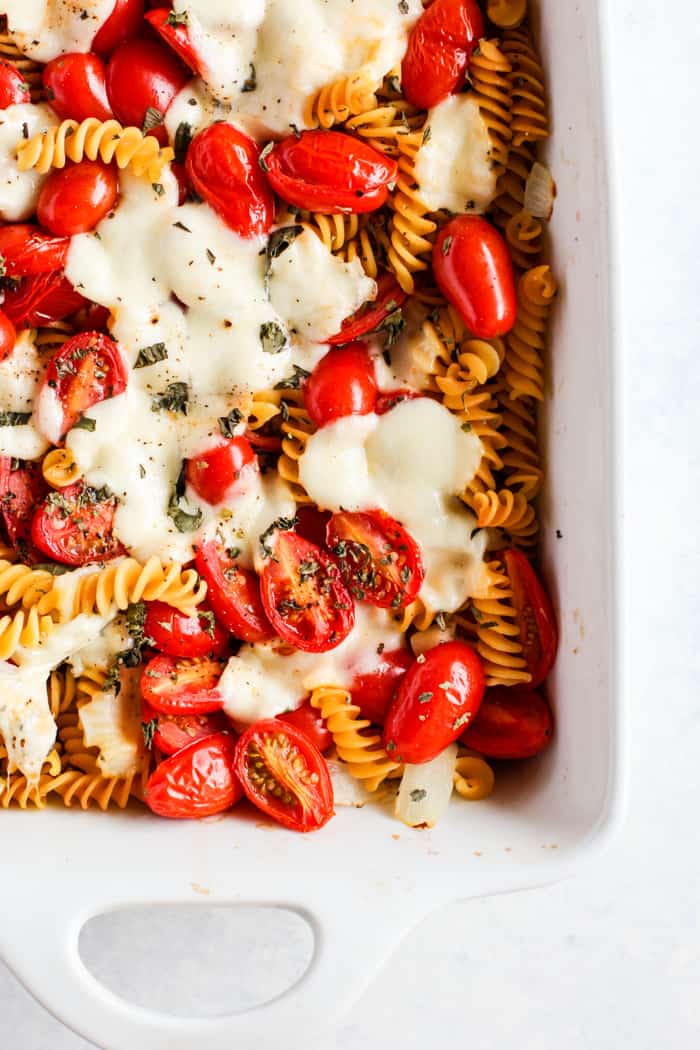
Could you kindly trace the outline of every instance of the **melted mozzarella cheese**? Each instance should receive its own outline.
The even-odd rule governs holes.
[[[416,177],[421,189],[421,196],[431,211],[445,209],[458,213],[462,212],[483,213],[488,207],[496,195],[497,174],[491,155],[491,143],[488,130],[481,116],[478,103],[468,95],[452,95],[430,112],[428,117],[429,137],[419,152],[416,162]]]
[[[321,429],[311,437],[299,464],[300,481],[313,500],[323,508],[336,511],[381,508],[400,520],[421,546],[426,573],[420,596],[430,608],[454,612],[470,597],[482,594],[487,582],[483,558],[487,535],[482,529],[471,539],[477,520],[457,497],[475,476],[483,449],[477,436],[462,431],[456,418],[440,404],[426,397],[402,403],[383,416],[345,417]]]
[[[141,721],[140,667],[122,671],[120,678],[121,687],[118,693],[112,690],[96,693],[92,699],[81,707],[79,717],[87,747],[97,747],[99,751],[97,762],[102,774],[109,777],[129,776],[137,773],[143,758],[144,743]]]
[[[28,138],[58,124],[58,118],[48,106],[23,103],[0,110],[0,218],[6,222],[25,221],[35,212],[41,188],[47,176],[38,174],[35,170],[20,172],[17,165],[17,145],[24,138]]]
[[[31,331],[22,331],[18,335],[13,352],[0,363],[0,412],[32,412],[46,366],[36,348]],[[23,459],[35,459],[48,449],[48,443],[36,427],[33,420],[25,424],[9,427],[0,427],[0,454]]]
[[[329,653],[315,654],[293,651],[279,642],[242,646],[238,654],[230,659],[218,686],[225,698],[224,707],[227,714],[239,724],[246,725],[296,708],[311,690],[321,685],[336,685],[348,689],[356,675],[368,673],[377,668],[378,652],[390,652],[404,646],[405,637],[385,611],[361,605],[357,607],[355,626],[343,643]]]
[[[22,51],[39,62],[46,62],[63,53],[88,52],[97,33],[114,11],[116,0],[5,0],[3,7],[8,19],[8,24],[15,41]]]

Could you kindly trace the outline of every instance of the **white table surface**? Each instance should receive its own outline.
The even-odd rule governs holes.
[[[407,1050],[458,1043],[484,1050],[551,1050],[654,1050],[663,1045],[689,1050],[700,1045],[700,579],[698,432],[690,423],[700,424],[700,142],[697,133],[700,91],[695,70],[700,49],[700,17],[695,0],[680,0],[663,8],[649,0],[608,0],[613,31],[617,179],[624,246],[624,325],[627,380],[625,432],[628,614],[626,634],[632,721],[628,728],[631,756],[630,809],[626,827],[610,850],[592,869],[564,884],[518,895],[466,902],[435,913],[411,934],[338,1032],[337,1050],[399,1046]],[[37,1005],[0,963],[0,1046],[26,1050],[85,1050],[90,1044],[69,1032]]]

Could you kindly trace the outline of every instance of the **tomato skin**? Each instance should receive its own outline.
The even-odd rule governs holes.
[[[370,720],[374,725],[383,726],[386,719],[387,710],[392,702],[399,684],[415,659],[407,647],[382,654],[379,658],[377,669],[354,677],[350,690],[354,704],[360,707],[362,716]]]
[[[11,355],[14,349],[16,340],[16,330],[14,325],[4,312],[0,311],[0,363]]]
[[[327,526],[332,516],[331,511],[321,511],[313,505],[303,505],[297,507],[296,515],[297,519],[295,530],[300,536],[319,547],[325,547]]]
[[[401,288],[393,274],[385,273],[378,278],[376,299],[365,304],[354,314],[343,322],[340,332],[325,341],[330,345],[344,344],[353,342],[362,336],[377,330],[390,315],[399,310],[408,297],[407,293]]]
[[[222,656],[229,652],[229,633],[214,620],[212,611],[201,607],[195,615],[188,616],[160,601],[146,602],[146,612],[144,624],[145,635],[153,640],[156,648],[162,652],[175,657],[202,657],[211,655]]]
[[[107,99],[104,62],[95,54],[72,53],[61,55],[49,62],[44,69],[42,79],[51,107],[61,119],[72,119],[79,122],[92,117],[102,120],[112,119],[112,113]]]
[[[159,7],[146,12],[145,19],[159,35],[163,40],[194,73],[199,76],[202,72],[202,64],[190,39],[187,26],[180,23],[174,25],[170,24],[168,20],[172,12],[169,7]]]
[[[75,290],[60,270],[48,273],[37,274],[22,279],[16,289],[6,290],[3,306],[4,311],[16,328],[36,327],[67,318],[86,304],[87,300]]]
[[[352,212],[358,214],[374,211],[384,204],[388,196],[388,186],[397,179],[398,164],[365,143],[343,132],[314,130],[290,136],[277,143],[263,159],[272,189],[287,203],[304,209],[332,214]]]
[[[0,256],[4,269],[4,276],[14,278],[47,273],[64,269],[71,240],[67,237],[56,237],[45,233],[36,226],[28,224],[14,224],[0,228]]]
[[[167,655],[159,655],[152,658],[146,666],[141,677],[141,691],[143,699],[159,713],[177,715],[204,714],[222,710],[223,699],[217,686],[224,666],[221,662],[206,658],[177,658]]]
[[[484,34],[484,21],[476,0],[436,0],[425,10],[412,29],[402,67],[402,89],[407,99],[414,105],[422,109],[431,109],[459,89],[464,81],[471,54]]]
[[[170,49],[157,39],[148,37],[137,37],[122,44],[115,50],[107,66],[106,81],[108,100],[117,119],[126,126],[142,127],[148,108],[155,109],[164,117],[174,98],[190,79],[190,73]],[[167,129],[161,124],[148,131],[163,146],[167,144]]]
[[[327,765],[320,752],[306,735],[290,724],[279,719],[270,719],[256,722],[244,732],[235,746],[234,769],[247,797],[258,809],[291,830],[306,832],[321,828],[333,815],[333,790]],[[290,803],[265,790],[265,782],[271,774],[293,797]],[[262,758],[266,768],[262,775],[251,765],[250,749]],[[293,763],[299,756],[310,776],[303,781]]]
[[[558,633],[556,619],[550,599],[525,555],[513,548],[504,552],[504,560],[513,591],[513,598],[517,611],[523,652],[531,678],[529,685],[533,689],[542,684],[554,665],[558,646]]]
[[[272,555],[267,558],[261,576],[261,594],[264,609],[271,624],[281,639],[305,652],[326,652],[338,646],[349,634],[354,624],[355,612],[353,600],[342,581],[339,567],[325,552],[294,532],[277,532],[272,542]]]
[[[128,370],[118,346],[109,336],[94,331],[80,333],[67,340],[48,364],[37,399],[38,406],[45,400],[59,398],[63,411],[59,433],[44,433],[45,438],[55,443],[71,429],[85,411],[97,403],[123,393],[127,387]],[[49,415],[53,424],[54,413],[50,411]]]
[[[403,678],[387,714],[383,737],[384,746],[391,757],[401,762],[419,764],[430,761],[461,735],[466,724],[474,718],[481,704],[485,689],[485,677],[482,663],[476,652],[463,641],[444,642],[428,652],[423,662],[416,661]]]
[[[295,709],[280,715],[279,719],[294,727],[309,739],[321,753],[326,751],[333,745],[333,737],[326,725],[325,721],[317,710],[312,707],[308,700]]]
[[[26,548],[31,539],[32,521],[36,507],[44,498],[49,490],[41,472],[41,463],[31,461],[22,463],[13,470],[13,458],[6,456],[0,456],[0,516],[9,542],[15,549]]]
[[[23,76],[10,62],[0,60],[0,110],[16,104],[28,103],[32,100],[29,87],[26,83]]]
[[[498,230],[486,220],[478,216],[461,215],[452,219],[440,230],[433,251],[433,267],[436,280],[443,294],[456,308],[475,337],[485,339],[506,335],[514,327],[517,311],[517,300],[512,261],[506,242]]]
[[[153,724],[153,746],[166,755],[172,755],[194,742],[230,728],[230,723],[223,712],[215,712],[200,714],[174,715],[158,712],[142,699],[142,722],[145,726]]]
[[[407,388],[400,388],[392,391],[388,391],[381,394],[377,399],[375,407],[375,411],[377,415],[383,415],[390,411],[398,405],[406,401],[414,400],[423,396],[420,392]]]
[[[209,126],[195,136],[189,147],[186,160],[187,175],[196,192],[211,206],[228,226],[242,238],[251,238],[269,233],[274,217],[274,199],[259,164],[260,149],[252,139],[229,124],[222,122]]]
[[[126,554],[126,550],[113,534],[113,523],[118,504],[115,497],[101,498],[100,494],[82,482],[78,482],[61,490],[60,495],[50,493],[36,509],[31,526],[31,539],[37,548],[50,558],[63,564],[76,567],[93,562],[103,562]]]
[[[92,50],[103,58],[111,54],[117,46],[137,35],[142,28],[143,11],[144,7],[143,0],[117,0],[112,13],[93,39]]]
[[[544,699],[531,689],[508,687],[495,687],[487,690],[483,703],[473,723],[460,739],[464,745],[488,757],[498,759],[524,759],[536,756],[551,743],[553,732],[553,721],[550,709]]]
[[[214,506],[235,495],[235,489],[245,486],[240,474],[245,470],[247,474],[258,471],[258,463],[251,445],[244,437],[234,437],[215,447],[188,460],[186,468],[186,480],[203,500]]]
[[[398,610],[406,607],[417,596],[425,576],[421,549],[409,532],[394,518],[381,509],[357,512],[341,512],[333,515],[327,529],[327,546],[338,562],[344,582],[355,599],[383,608]]]
[[[378,392],[373,363],[366,345],[362,342],[330,350],[319,362],[303,386],[305,407],[313,423],[318,427],[349,415],[365,415],[373,412]]]
[[[178,819],[199,818],[215,815],[231,808],[242,796],[241,787],[233,771],[235,740],[231,733],[221,732],[193,742],[161,762],[149,779],[144,794],[144,800],[152,811],[161,816]]]
[[[275,637],[275,633],[267,618],[261,599],[259,578],[256,573],[237,564],[236,560],[215,540],[207,540],[197,551],[195,563],[197,570],[207,584],[207,598],[220,623],[237,638],[251,643],[268,641]]]
[[[115,168],[98,161],[84,160],[67,168],[55,170],[48,176],[41,190],[37,207],[37,216],[41,225],[51,233],[60,236],[71,236],[93,230],[104,217],[113,209],[119,194],[118,174]]]

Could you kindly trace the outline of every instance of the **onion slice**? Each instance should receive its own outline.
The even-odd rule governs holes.
[[[456,744],[451,744],[432,761],[418,765],[406,765],[399,790],[395,808],[395,815],[410,827],[433,827],[444,814],[448,806],[453,788],[453,780],[458,750]]]
[[[551,217],[556,195],[556,185],[549,168],[539,162],[535,162],[527,180],[524,199],[524,210],[535,218],[543,219],[548,221]]]
[[[395,781],[384,782],[375,792],[369,792],[363,783],[359,781],[350,774],[345,763],[336,758],[326,758],[333,786],[335,807],[350,807],[361,808],[369,802],[378,803],[384,802],[392,798],[396,791]]]

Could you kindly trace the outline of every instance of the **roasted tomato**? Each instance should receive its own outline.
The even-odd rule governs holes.
[[[0,363],[11,355],[14,349],[16,340],[16,330],[14,325],[4,312],[0,311]]]
[[[461,735],[477,714],[484,695],[485,677],[482,663],[476,652],[464,642],[454,641],[440,644],[426,654],[422,662],[417,660],[403,678],[388,712],[385,724],[383,739],[386,750],[397,761],[412,764],[419,764],[430,761]]]
[[[247,642],[263,642],[273,638],[275,633],[266,616],[260,593],[260,583],[256,573],[239,565],[237,561],[239,554],[238,550],[226,549],[214,540],[208,540],[199,547],[196,557],[196,569],[207,584],[207,598],[219,621],[236,637]]]
[[[350,687],[353,703],[360,707],[362,716],[378,726],[383,726],[387,711],[394,698],[397,689],[406,672],[414,662],[414,657],[407,648],[386,652],[378,656],[377,666],[373,671],[356,675]]]
[[[332,516],[331,511],[322,511],[312,505],[302,505],[297,507],[296,515],[297,519],[295,530],[300,536],[319,547],[325,547],[327,526]]]
[[[154,9],[146,13],[145,18],[162,39],[195,74],[199,76],[202,72],[202,65],[190,37],[188,26],[173,16],[173,12],[169,7],[163,6]]]
[[[71,429],[86,410],[102,401],[122,393],[126,389],[128,371],[118,346],[110,337],[98,332],[85,332],[70,338],[49,362],[36,403],[39,428],[46,439],[56,443]]]
[[[47,178],[41,190],[37,207],[37,216],[41,226],[56,236],[70,236],[91,231],[113,208],[119,195],[119,182],[116,168],[98,161],[84,160],[63,169],[54,170]]]
[[[304,403],[311,420],[316,426],[321,427],[336,419],[351,415],[365,415],[373,412],[378,392],[372,360],[365,343],[356,343],[351,345],[331,350],[321,359],[304,385]]]
[[[499,687],[487,690],[483,703],[473,723],[460,739],[464,745],[490,758],[503,759],[525,759],[537,755],[549,745],[553,732],[553,719],[547,703],[533,690],[510,687]]]
[[[375,406],[375,411],[377,415],[383,415],[390,411],[398,405],[406,401],[413,400],[424,395],[414,390],[406,388],[401,388],[385,392],[378,397]]]
[[[218,685],[224,666],[221,662],[211,659],[197,659],[175,658],[165,655],[159,655],[150,660],[143,672],[141,679],[142,698],[160,713],[177,715],[209,713],[223,709],[223,700]]]
[[[435,0],[426,9],[412,29],[402,67],[402,88],[407,99],[420,109],[432,109],[463,85],[470,57],[484,33],[483,17],[476,0]]]
[[[144,794],[144,799],[151,810],[161,816],[172,818],[200,818],[220,813],[232,807],[242,796],[240,785],[233,771],[235,748],[234,736],[226,731],[198,740],[161,762],[149,779]]]
[[[0,60],[0,110],[16,104],[29,103],[31,99],[30,89],[22,74],[8,61]]]
[[[305,832],[320,829],[333,815],[333,790],[327,765],[320,752],[307,736],[291,725],[278,719],[270,719],[255,723],[246,730],[236,744],[234,769],[247,797],[259,809],[289,829]]]
[[[420,546],[398,521],[382,510],[365,511],[336,513],[332,516],[327,529],[327,546],[337,560],[345,583],[354,598],[382,608],[403,609],[417,596],[425,576]]]
[[[118,506],[118,499],[106,492],[78,482],[58,492],[51,492],[35,512],[31,528],[31,541],[47,556],[63,564],[77,566],[93,562],[103,562],[125,554],[126,550],[113,534],[114,517]]]
[[[245,479],[241,477],[243,473],[258,472],[258,464],[252,447],[245,437],[234,437],[215,447],[188,460],[186,470],[186,479],[200,497],[208,503],[215,506],[221,503],[226,499],[235,497],[236,489],[244,487]]]
[[[229,633],[217,623],[213,612],[209,609],[199,607],[195,615],[189,616],[160,601],[147,602],[144,629],[146,636],[153,640],[156,648],[162,652],[175,657],[200,657],[214,655],[223,657],[229,650]]]
[[[174,754],[194,742],[230,728],[230,724],[224,713],[219,711],[202,714],[175,715],[158,712],[145,701],[142,701],[142,722],[144,737],[148,745],[156,748],[166,755]]]
[[[396,181],[398,170],[397,163],[361,140],[339,131],[311,130],[292,135],[264,151],[260,160],[275,192],[287,203],[303,209],[331,214],[342,213],[364,213],[376,210],[386,202],[390,184]]]
[[[478,216],[461,215],[452,219],[440,230],[433,251],[433,267],[436,280],[445,297],[454,305],[475,337],[487,339],[505,335],[513,328],[516,319],[517,301],[512,260],[506,243],[499,231],[486,220]]]
[[[211,206],[234,232],[245,239],[269,233],[274,218],[274,199],[259,164],[260,150],[253,140],[230,124],[221,122],[209,126],[194,137],[188,151],[186,162],[187,175],[196,192]]]
[[[143,0],[116,0],[112,12],[95,36],[92,45],[92,50],[103,57],[109,55],[119,45],[137,35],[142,28],[142,24],[144,4]]]
[[[17,278],[32,275],[50,273],[64,268],[70,244],[70,238],[50,236],[35,226],[27,224],[14,224],[0,228],[0,262],[4,277]]]
[[[43,72],[43,85],[52,108],[63,119],[71,119],[81,122],[86,119],[93,118],[105,121],[113,117],[107,98],[104,61],[95,54],[72,53],[58,56],[46,65]]]
[[[107,66],[106,80],[108,100],[117,119],[124,125],[144,128],[164,146],[169,141],[163,120],[173,100],[191,78],[189,72],[170,49],[156,38],[138,37],[121,44],[114,52]]]
[[[281,720],[293,726],[302,733],[317,747],[320,752],[324,752],[330,748],[333,742],[333,737],[320,713],[306,700],[297,709],[285,713],[279,716]]]
[[[330,345],[346,344],[354,341],[367,334],[386,328],[393,318],[400,318],[400,308],[409,296],[402,290],[393,274],[384,273],[377,281],[377,296],[374,300],[365,304],[354,314],[344,321],[338,334],[326,340]]]
[[[70,316],[86,304],[85,298],[76,291],[60,271],[55,271],[22,278],[17,287],[6,291],[3,307],[4,311],[16,327],[35,327],[49,324]]]
[[[513,549],[505,552],[506,569],[512,586],[514,603],[517,610],[523,654],[531,677],[530,688],[535,688],[543,682],[554,665],[558,643],[558,636],[556,620],[550,599],[526,557],[519,551]]]
[[[37,506],[48,492],[48,487],[43,478],[40,462],[21,462],[6,456],[0,456],[0,515],[9,543],[18,550],[26,546],[31,538],[32,519]]]
[[[354,601],[343,583],[338,565],[322,550],[293,532],[282,531],[277,533],[267,542],[267,555],[261,578],[261,594],[267,617],[280,638],[299,649],[308,652],[325,652],[338,646],[349,634],[354,624]]]

